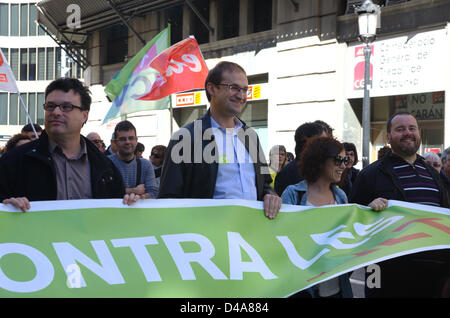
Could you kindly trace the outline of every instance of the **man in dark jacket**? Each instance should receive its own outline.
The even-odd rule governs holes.
[[[374,210],[380,210],[386,207],[388,200],[397,200],[437,206],[449,208],[449,201],[447,193],[436,170],[425,163],[424,159],[416,154],[421,142],[420,133],[416,119],[410,113],[402,112],[391,117],[387,124],[387,139],[393,151],[365,168],[359,173],[354,185],[349,201],[367,206],[374,201],[381,206]],[[439,297],[447,277],[450,275],[450,249],[411,254],[385,261],[379,264],[381,268],[381,288],[366,289],[366,297]]]
[[[46,89],[44,109],[45,130],[41,134],[40,138],[21,147],[18,147],[0,159],[0,200],[5,204],[11,204],[24,211],[30,209],[30,201],[51,200],[61,200],[95,198],[123,198],[125,204],[132,204],[140,197],[135,195],[125,195],[123,182],[119,172],[110,160],[103,155],[92,143],[80,134],[81,128],[87,122],[91,101],[89,91],[79,80],[68,78],[61,78],[52,82]]]
[[[278,213],[281,206],[281,198],[276,195],[270,186],[271,180],[269,172],[259,140],[254,130],[249,127],[236,116],[243,110],[247,99],[248,81],[245,71],[239,65],[229,62],[221,62],[210,71],[205,82],[205,89],[210,105],[210,109],[203,117],[184,127],[174,134],[168,146],[165,156],[160,182],[159,198],[209,198],[257,200],[264,201],[265,216],[273,219]]]
[[[295,151],[296,155],[295,160],[290,162],[278,172],[275,178],[274,188],[277,194],[281,196],[284,190],[290,185],[296,184],[303,179],[300,174],[298,170],[298,165],[300,158],[301,153],[307,142],[310,138],[317,136],[323,136],[332,135],[332,130],[327,124],[322,121],[316,121],[314,122],[308,122],[303,124],[297,128],[294,136],[296,145],[295,146]]]

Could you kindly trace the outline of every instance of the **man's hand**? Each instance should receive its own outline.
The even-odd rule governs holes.
[[[21,197],[15,198],[14,197],[7,199],[3,200],[2,204],[11,204],[15,207],[22,210],[24,212],[25,212],[30,209],[30,204],[29,200],[25,197]]]
[[[125,194],[123,199],[123,203],[130,206],[137,202],[140,198],[140,196],[134,193],[130,193],[132,194]]]
[[[265,216],[269,218],[269,219],[273,219],[277,216],[282,204],[282,200],[279,196],[270,194],[266,194],[264,197],[264,210]]]
[[[133,188],[126,188],[126,193],[128,194],[132,194],[132,193],[140,195],[144,195],[146,193],[145,188],[145,184],[139,184],[137,187]]]
[[[388,200],[380,197],[372,201],[368,206],[372,208],[375,211],[381,211],[385,209],[388,205]]]

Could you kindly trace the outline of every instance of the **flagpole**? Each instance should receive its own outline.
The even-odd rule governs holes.
[[[37,140],[39,137],[35,129],[34,125],[30,116],[26,108],[26,106],[24,102],[20,93],[18,93],[20,101],[21,101],[21,105],[22,105],[24,110],[27,115],[29,121],[33,131],[36,137]]]
[[[172,99],[172,94],[169,99],[169,103],[170,117],[170,136],[172,136],[173,132],[173,116]]]

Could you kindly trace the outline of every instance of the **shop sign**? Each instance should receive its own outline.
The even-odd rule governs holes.
[[[175,108],[190,107],[195,106],[206,105],[207,98],[205,92],[203,91],[196,91],[198,92],[183,93],[174,95],[175,103],[173,103],[174,107]]]
[[[205,91],[203,90],[199,91],[186,93],[181,93],[172,95],[172,99],[174,108],[193,107],[203,105],[207,105],[207,99]],[[247,93],[247,101],[255,100],[264,99],[265,86],[268,84],[258,84],[256,85],[249,85]]]
[[[445,98],[445,92],[439,92],[416,94],[407,95],[399,96],[395,96],[394,107],[396,112],[403,111],[407,111],[414,115],[417,120],[444,120]]]
[[[375,41],[371,47],[372,52],[370,62],[371,83],[370,92],[370,97],[402,95],[445,90],[446,73],[442,71],[448,60],[448,43],[446,29],[409,34]],[[347,74],[347,98],[362,98],[364,91],[364,56],[363,52],[364,46],[359,43],[348,47],[347,58],[348,63]]]

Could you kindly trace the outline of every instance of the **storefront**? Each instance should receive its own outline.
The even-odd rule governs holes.
[[[447,29],[443,28],[378,39],[372,44],[371,49],[370,71],[371,85],[369,85],[371,101],[371,144],[370,162],[376,161],[378,149],[386,145],[386,122],[391,115],[400,111],[408,111],[416,117],[421,131],[422,143],[419,153],[423,154],[428,151],[440,152],[445,149],[445,110],[446,98],[445,94],[448,84],[448,72],[444,71],[448,66],[447,62],[449,54]],[[364,85],[364,61],[363,46],[359,43],[348,46],[347,57],[347,64],[346,95],[353,109],[357,114],[361,110]]]

